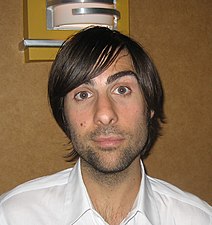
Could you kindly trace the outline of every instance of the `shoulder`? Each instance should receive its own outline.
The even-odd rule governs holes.
[[[60,215],[62,215],[63,205],[63,201],[65,197],[65,192],[69,179],[72,169],[69,169],[47,176],[36,179],[30,181],[20,185],[15,188],[7,193],[3,194],[0,198],[0,224],[20,224],[24,225],[31,224],[38,224],[42,217],[43,224],[53,224],[56,222],[61,223],[57,221],[61,221]]]
[[[176,220],[196,221],[195,224],[198,224],[198,220],[203,225],[202,221],[207,222],[208,225],[210,220],[212,220],[212,207],[207,203],[196,196],[190,193],[183,191],[177,187],[167,182],[163,181],[159,179],[152,178],[148,176],[148,179],[150,183],[152,191],[153,191],[155,200],[157,205],[160,207],[160,210],[165,210],[167,211],[175,217],[175,221]]]
[[[46,176],[31,180],[18,186],[10,191],[0,196],[0,205],[4,204],[4,202],[5,202],[20,195],[24,196],[22,195],[32,193],[36,194],[35,193],[37,192],[47,190],[51,188],[52,188],[65,185],[68,181],[68,178],[72,169],[68,169],[61,171],[51,175]]]

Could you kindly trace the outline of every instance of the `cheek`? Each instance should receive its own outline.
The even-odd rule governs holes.
[[[84,127],[85,128],[87,123],[85,122],[87,121],[84,121],[80,122],[80,127]]]
[[[143,125],[146,121],[146,110],[142,106],[138,107],[135,105],[131,105],[131,107],[125,107],[125,108],[122,112],[122,119],[121,118],[119,119],[123,121],[121,122],[127,126],[133,127],[137,125],[139,123],[143,123]]]
[[[88,126],[89,123],[88,110],[85,109],[85,107],[80,107],[77,105],[72,103],[72,101],[68,98],[67,97],[65,104],[64,110],[66,119],[71,129],[73,129],[76,133],[81,132],[81,130],[85,130]]]
[[[78,112],[80,111],[69,111],[68,116],[67,114],[69,124],[76,130],[85,129],[87,128],[89,123],[88,120],[88,115],[86,113],[82,113],[82,111]]]

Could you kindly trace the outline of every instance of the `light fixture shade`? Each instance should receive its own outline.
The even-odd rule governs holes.
[[[116,10],[116,5],[115,1],[109,0],[59,0],[49,1],[47,0],[47,29],[52,30],[78,30],[86,27],[92,25],[106,26],[112,29],[117,29],[117,21],[120,17],[120,14],[118,10]]]

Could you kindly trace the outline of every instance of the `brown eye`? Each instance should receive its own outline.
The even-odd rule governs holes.
[[[73,97],[78,101],[82,101],[91,97],[93,95],[87,91],[82,91],[78,93]]]
[[[114,92],[117,94],[121,95],[125,95],[131,93],[131,91],[128,87],[124,86],[120,86],[116,88]]]

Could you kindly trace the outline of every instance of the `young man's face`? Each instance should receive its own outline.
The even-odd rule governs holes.
[[[134,70],[130,56],[124,50],[109,68],[101,74],[93,79],[89,82],[81,85],[67,94],[65,101],[65,115],[69,125],[71,139],[74,147],[81,159],[93,168],[101,172],[107,173],[118,172],[124,170],[136,160],[139,161],[141,151],[146,142],[148,134],[147,125],[147,113],[146,104],[142,93],[140,89],[136,78],[134,75]]]

